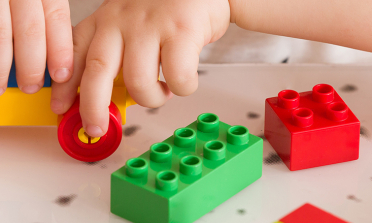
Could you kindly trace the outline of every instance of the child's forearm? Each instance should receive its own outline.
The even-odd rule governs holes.
[[[229,0],[231,13],[231,22],[235,23],[242,28],[254,31],[292,37],[324,42],[372,52],[372,2],[367,0],[361,0],[357,1],[353,0]]]

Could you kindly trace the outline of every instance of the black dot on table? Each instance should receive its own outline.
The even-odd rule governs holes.
[[[349,195],[348,194],[347,199],[352,200],[357,202],[361,202],[361,200],[354,195]]]
[[[125,128],[124,127],[123,134],[124,136],[128,137],[133,135],[141,128],[138,126],[132,125],[134,126],[129,126]]]
[[[150,108],[146,110],[148,112],[146,113],[153,114],[157,114],[159,110],[159,108]]]
[[[281,63],[288,63],[289,57],[286,58],[281,61]]]
[[[237,210],[238,214],[243,215],[246,213],[246,210],[242,209],[239,209]]]
[[[207,71],[203,70],[199,70],[197,71],[199,75],[203,75],[207,74]]]
[[[92,166],[97,165],[95,164],[99,163],[99,161],[94,161],[96,162],[83,162],[86,164]]]
[[[342,86],[340,90],[343,92],[353,92],[358,90],[357,86],[351,84],[347,84],[343,86],[343,88]]]
[[[256,119],[260,117],[260,114],[253,112],[248,112],[247,115],[248,118],[251,119]]]
[[[78,195],[72,194],[71,195],[65,196],[60,196],[55,200],[55,204],[56,203],[61,206],[66,206],[70,204],[77,196]]]
[[[279,155],[275,153],[271,152],[273,153],[271,153],[266,157],[264,158],[264,162],[266,165],[270,165],[282,163],[282,161]]]

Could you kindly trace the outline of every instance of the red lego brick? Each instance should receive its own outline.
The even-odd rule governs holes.
[[[333,88],[332,86],[325,84],[314,85],[313,91],[298,93],[292,90],[283,90],[275,97],[266,99],[265,108],[265,136],[272,146],[276,151],[283,161],[291,171],[356,160],[359,156],[360,122]]]
[[[281,219],[280,218],[280,222],[287,223],[347,223],[347,222],[335,216],[316,207],[310,204],[307,203],[305,204],[286,216]]]

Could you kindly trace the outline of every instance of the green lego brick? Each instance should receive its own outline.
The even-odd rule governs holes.
[[[150,150],[138,157],[128,160],[125,166],[114,172],[111,176],[111,212],[130,221],[138,223],[166,223],[170,222],[179,223],[186,223],[193,222],[212,210],[261,177],[262,173],[262,161],[263,143],[262,139],[249,133],[248,129],[242,126],[231,126],[220,121],[217,115],[206,113],[199,116],[197,120],[185,128],[177,129],[173,135],[161,143],[157,143],[151,146]]]

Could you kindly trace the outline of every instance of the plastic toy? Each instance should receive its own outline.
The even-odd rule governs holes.
[[[307,203],[297,209],[291,213],[281,219],[280,220],[280,221],[275,223],[347,223],[347,222],[335,216],[316,207],[312,205]]]
[[[38,92],[34,94],[25,94],[15,87],[9,87],[6,91],[0,98],[0,103],[3,109],[0,109],[0,126],[49,126],[58,125],[58,139],[61,146],[67,154],[76,159],[87,162],[92,162],[104,159],[112,154],[120,144],[122,136],[122,125],[124,125],[126,120],[126,108],[136,103],[130,97],[124,85],[124,82],[121,74],[119,74],[115,81],[112,96],[112,102],[109,108],[110,112],[110,119],[109,130],[103,137],[97,138],[92,138],[85,133],[83,129],[79,112],[79,95],[74,104],[63,116],[59,116],[53,113],[50,108],[51,87],[44,87]],[[13,64],[10,81],[14,80],[15,69]],[[48,80],[48,74],[45,79]]]
[[[298,93],[292,90],[284,90],[278,93],[278,97],[268,98],[265,104],[265,136],[275,150],[287,166],[291,171],[350,161],[358,159],[359,153],[359,142],[360,122],[333,88],[332,86],[325,84],[314,85],[313,91]]]
[[[148,151],[137,158],[129,159],[124,166],[111,175],[111,212],[133,222],[140,223],[158,223],[171,222],[184,223],[193,222],[260,178],[262,174],[262,163],[263,143],[262,139],[249,133],[248,129],[242,126],[231,126],[219,121],[218,116],[210,113],[200,114],[197,120],[185,128],[177,129],[172,136],[160,143],[153,144]]]

